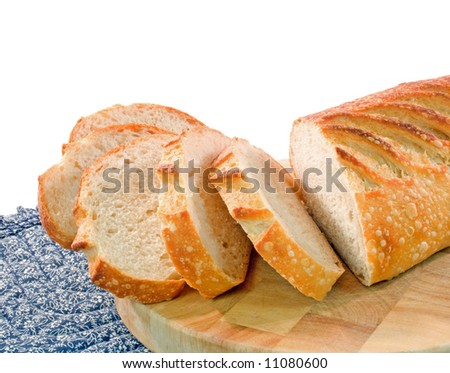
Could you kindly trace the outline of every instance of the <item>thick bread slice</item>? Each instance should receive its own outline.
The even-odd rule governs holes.
[[[77,227],[72,213],[75,203],[82,174],[85,169],[100,156],[123,143],[130,141],[142,136],[147,136],[157,133],[168,133],[163,130],[153,126],[139,125],[118,125],[95,130],[80,141],[68,144],[64,155],[60,163],[56,164],[39,177],[38,204],[42,224],[51,238],[65,248],[70,248],[77,231]]]
[[[70,142],[76,141],[84,137],[94,129],[115,125],[133,123],[155,126],[174,133],[180,133],[184,130],[199,126],[204,126],[204,124],[188,114],[173,108],[155,104],[139,104],[123,105],[117,105],[107,108],[85,117],[80,118],[72,130],[69,141]]]
[[[366,285],[392,278],[424,260],[434,253],[450,245],[450,75],[436,79],[402,84],[397,87],[297,120],[292,128],[290,153],[291,163],[297,176],[301,178],[305,171],[313,167],[322,171],[321,175],[309,175],[309,187],[322,187],[319,193],[304,193],[304,198],[313,217],[353,272]],[[327,175],[334,175],[342,167],[346,167],[339,180],[343,187],[326,191]]]
[[[218,189],[231,214],[244,229],[260,255],[282,276],[301,292],[317,300],[322,300],[344,271],[343,267],[327,241],[306,210],[301,200],[299,191],[291,175],[277,162],[263,151],[240,139],[233,139],[231,144],[222,152],[213,164],[218,172],[212,174],[214,184]]]
[[[74,213],[76,222],[79,228],[72,246],[74,250],[83,250],[88,259],[90,276],[94,283],[120,297],[127,297],[142,303],[152,303],[170,299],[178,295],[185,284],[176,271],[168,256],[160,234],[160,223],[157,216],[159,183],[153,172],[160,161],[163,144],[174,138],[169,134],[156,134],[151,136],[135,140],[110,151],[96,161],[84,171]]]
[[[190,286],[198,290],[203,297],[212,298],[243,282],[245,278],[252,246],[245,233],[230,215],[222,199],[213,189],[208,192],[208,167],[222,149],[229,144],[230,139],[217,131],[200,127],[184,133],[176,140],[166,145],[160,168],[160,176],[168,191],[160,195],[159,208],[158,212],[162,222],[162,233],[169,254],[176,268]]]

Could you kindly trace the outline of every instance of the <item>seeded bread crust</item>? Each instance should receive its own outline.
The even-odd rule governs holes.
[[[308,157],[306,153],[312,151],[303,140],[313,126],[318,128],[318,135],[342,167],[346,167],[344,177],[347,181],[350,196],[356,207],[353,211],[359,233],[354,238],[354,245],[344,245],[338,240],[339,233],[332,229],[324,217],[327,196],[321,201],[315,196],[305,194],[305,199],[313,216],[349,266],[365,285],[370,285],[396,276],[450,245],[450,177],[449,173],[450,159],[450,75],[436,79],[402,84],[391,89],[362,98],[322,112],[298,119],[294,124],[291,136],[290,162],[298,178],[306,168],[318,165],[304,163]],[[357,241],[364,253],[363,271],[358,270],[345,259],[359,250]]]

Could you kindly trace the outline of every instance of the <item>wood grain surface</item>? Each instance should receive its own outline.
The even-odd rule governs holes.
[[[256,254],[253,255],[251,269],[244,284],[213,300],[205,300],[194,290],[186,288],[180,296],[174,300],[153,305],[144,305],[127,300],[115,298],[117,309],[128,328],[141,342],[154,352],[373,352],[450,351],[450,247],[391,281],[380,283],[369,288],[362,285],[347,269],[323,302],[318,302],[304,296],[283,279]]]

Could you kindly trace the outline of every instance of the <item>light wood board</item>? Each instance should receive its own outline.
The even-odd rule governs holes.
[[[251,268],[245,284],[213,300],[205,300],[195,291],[187,287],[179,297],[174,300],[153,305],[144,305],[122,299],[116,299],[117,309],[128,328],[141,342],[154,352],[345,352],[450,351],[450,248],[439,253],[395,279],[366,288],[348,270],[339,280],[323,302],[318,302],[302,295],[263,261],[258,255],[254,254]]]

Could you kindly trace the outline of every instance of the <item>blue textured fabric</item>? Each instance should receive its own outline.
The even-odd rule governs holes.
[[[63,249],[49,238],[40,223],[38,213],[35,209],[18,208],[18,214],[0,217],[0,352],[147,352],[148,350],[130,334],[117,313],[112,295],[92,284],[89,278],[86,259],[83,254]]]

